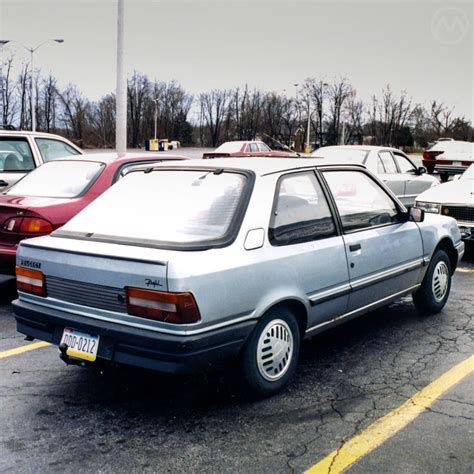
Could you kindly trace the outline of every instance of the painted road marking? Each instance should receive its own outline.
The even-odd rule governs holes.
[[[42,348],[50,345],[50,344],[46,342],[41,341],[35,343],[22,346],[12,349],[0,352],[0,359],[1,359],[24,353],[30,351]]]
[[[471,356],[448,371],[416,394],[399,407],[376,421],[366,429],[343,444],[341,448],[332,452],[325,458],[307,470],[304,474],[340,473],[360,459],[378,447],[401,430],[432,405],[434,401],[467,376],[474,374],[474,356]]]
[[[474,268],[458,268],[457,267],[456,272],[469,273],[474,273]]]

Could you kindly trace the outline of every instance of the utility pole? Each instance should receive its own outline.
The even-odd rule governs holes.
[[[124,156],[126,152],[127,140],[127,100],[126,77],[124,62],[124,0],[117,0],[117,52],[116,75],[116,150],[119,156]]]

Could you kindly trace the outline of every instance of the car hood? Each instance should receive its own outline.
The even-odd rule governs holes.
[[[71,199],[65,198],[42,197],[30,196],[21,196],[6,194],[8,195],[0,195],[0,207],[10,207],[30,209],[31,208],[42,208],[59,205],[71,202]]]
[[[439,203],[457,203],[474,205],[474,181],[470,180],[462,180],[462,179],[447,183],[431,188],[419,195],[416,199],[418,201],[423,201]]]

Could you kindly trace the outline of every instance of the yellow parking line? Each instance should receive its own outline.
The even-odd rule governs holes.
[[[341,448],[331,453],[325,458],[307,470],[305,474],[328,473],[340,473],[357,461],[378,447],[388,439],[404,428],[418,416],[431,406],[433,402],[456,384],[469,375],[474,373],[474,356],[471,356],[448,371],[416,394],[401,406],[376,421],[365,430],[343,444]]]
[[[46,342],[41,341],[35,343],[22,346],[12,349],[0,352],[0,359],[1,359],[24,353],[30,351],[42,348],[50,345],[50,344]]]
[[[469,273],[474,273],[474,269],[470,268],[458,268],[457,267],[456,272]]]

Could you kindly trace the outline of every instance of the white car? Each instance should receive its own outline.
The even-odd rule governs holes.
[[[58,135],[48,133],[8,130],[0,130],[0,191],[4,190],[12,185],[26,174],[45,162],[59,158],[74,155],[79,155],[84,153],[81,149],[68,140]]]
[[[447,181],[450,175],[462,173],[474,162],[474,143],[462,141],[444,139],[440,139],[423,153],[423,164],[427,169],[429,173],[438,172],[443,182]]]
[[[357,145],[346,145],[344,146],[332,146],[322,147],[312,153],[311,157],[323,158],[329,162],[350,163],[364,164],[370,171],[378,176],[405,205],[410,206],[414,204],[415,197],[424,191],[439,184],[438,180],[434,177],[426,175],[426,169],[423,167],[418,167],[401,151],[395,148],[385,147]]]
[[[463,239],[466,240],[474,241],[474,164],[472,164],[463,174],[460,178],[441,185],[433,189],[428,190],[421,194],[416,199],[415,206],[427,212],[439,214],[452,217],[456,219]]]

